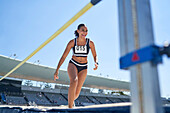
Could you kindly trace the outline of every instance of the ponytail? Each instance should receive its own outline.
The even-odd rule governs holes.
[[[79,38],[79,34],[76,29],[74,33],[77,39],[78,36]],[[77,28],[78,30],[83,26],[85,26],[85,24],[79,24]]]
[[[78,36],[79,38],[79,34],[76,29],[74,33],[77,39]]]

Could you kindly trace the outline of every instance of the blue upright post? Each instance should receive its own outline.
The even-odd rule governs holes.
[[[130,52],[134,51],[138,49],[146,47],[154,44],[154,40],[151,15],[150,2],[149,0],[118,0],[119,10],[119,22],[120,40],[120,44],[121,56],[123,56]],[[161,113],[163,112],[162,107],[160,95],[159,80],[158,78],[157,65],[152,63],[151,61],[147,61],[140,64],[134,65],[128,68],[130,70],[131,74],[131,100],[132,102],[131,113]],[[139,60],[138,56],[134,54],[134,60]],[[132,59],[133,61],[133,56]]]

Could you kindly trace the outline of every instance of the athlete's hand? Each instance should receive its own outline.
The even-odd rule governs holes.
[[[97,70],[98,66],[97,62],[96,64],[95,62],[95,68],[92,69]]]
[[[59,79],[59,75],[58,77],[59,71],[57,69],[56,72],[54,74],[54,80]]]

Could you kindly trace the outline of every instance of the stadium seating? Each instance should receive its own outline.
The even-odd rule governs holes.
[[[101,102],[99,102],[99,101],[94,98],[96,97],[91,96],[87,96],[87,98],[91,101],[96,104],[101,104]]]
[[[101,104],[106,104],[111,103],[113,102],[108,99],[109,98],[103,97],[95,97],[95,99],[99,101]]]
[[[68,96],[67,91],[65,92],[59,91],[61,92],[48,92],[47,90],[39,89],[32,87],[31,89],[29,88],[23,90],[22,93],[22,94],[15,92],[17,93],[5,93],[3,96],[6,100],[6,103],[3,103],[2,100],[2,95],[1,96],[1,102],[0,104],[17,105],[27,105],[34,106],[38,105],[47,106],[53,106],[68,105]],[[130,97],[125,95],[109,95],[94,93],[87,92],[85,93],[80,93],[79,97],[75,100],[75,105],[78,106],[84,106],[98,104],[118,103],[123,102],[130,102]],[[165,105],[170,105],[170,99],[162,98],[162,103]],[[66,88],[67,87],[63,88],[66,89]]]
[[[44,93],[45,96],[47,96],[53,105],[67,105],[68,103],[66,99],[61,95],[56,93],[55,94],[53,93]]]
[[[121,99],[117,97],[118,98],[109,97],[110,100],[114,103],[118,103],[123,102]]]
[[[94,102],[89,99],[85,96],[80,95],[76,100],[76,104],[77,102],[79,107],[79,104],[81,106],[92,105],[96,104]]]
[[[10,96],[6,96],[7,104],[10,105],[27,105],[27,103],[25,99],[24,98],[24,97]]]
[[[51,104],[43,94],[44,93],[38,92],[24,92],[25,97],[29,100],[27,101],[34,102],[38,105],[51,105]]]
[[[170,106],[170,101],[168,99],[164,98],[162,98],[162,101],[163,105],[168,105],[169,104]]]

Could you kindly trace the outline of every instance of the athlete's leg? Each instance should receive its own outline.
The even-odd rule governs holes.
[[[68,103],[70,109],[71,107],[72,109],[74,100],[75,96],[75,93],[78,81],[77,74],[77,69],[75,65],[71,63],[68,64],[68,69],[67,69],[70,80],[70,85],[68,93]]]
[[[87,75],[87,69],[85,69],[81,71],[78,73],[78,83],[76,88],[75,99],[74,97],[75,101],[78,97],[81,91],[81,89],[83,85]]]

